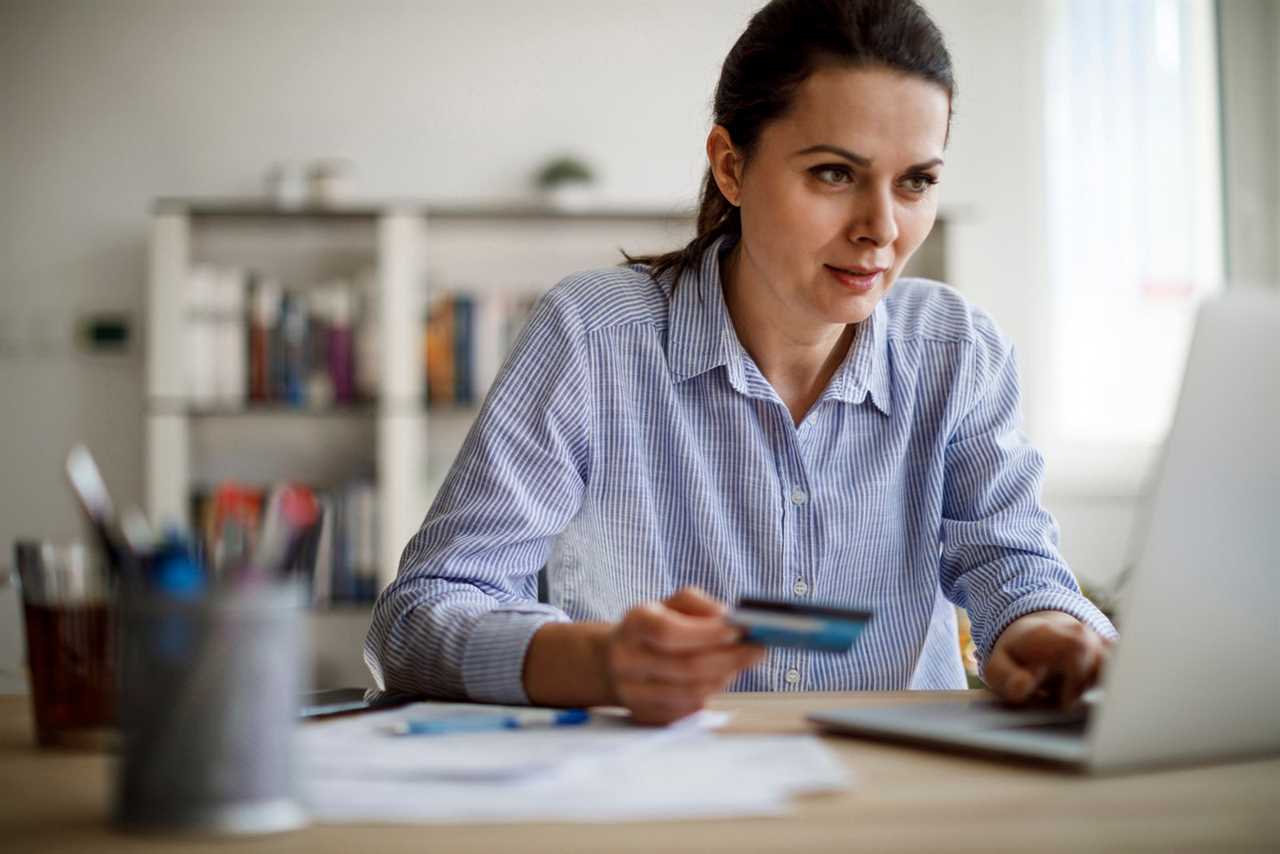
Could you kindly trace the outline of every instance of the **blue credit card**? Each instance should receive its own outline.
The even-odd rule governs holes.
[[[813,604],[744,596],[726,618],[729,623],[743,630],[743,641],[766,646],[795,648],[833,652],[845,652],[851,649],[873,615],[870,611],[846,608],[825,604]]]

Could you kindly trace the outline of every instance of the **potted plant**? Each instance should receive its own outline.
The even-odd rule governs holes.
[[[547,203],[554,207],[569,210],[580,210],[589,206],[593,195],[594,174],[591,168],[582,160],[571,155],[561,155],[553,158],[540,168],[535,177],[535,183]]]

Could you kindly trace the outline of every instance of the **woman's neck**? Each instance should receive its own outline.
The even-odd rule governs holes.
[[[826,387],[847,354],[857,328],[850,324],[822,324],[795,317],[795,310],[776,299],[774,292],[761,282],[740,240],[725,257],[721,269],[725,302],[739,340],[791,413],[794,423],[798,425]]]

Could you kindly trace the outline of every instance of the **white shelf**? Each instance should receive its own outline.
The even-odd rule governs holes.
[[[259,483],[288,479],[332,486],[352,477],[376,477],[380,508],[379,582],[393,578],[397,553],[418,525],[403,508],[421,505],[425,475],[425,420],[410,405],[421,399],[422,369],[418,339],[426,295],[423,247],[425,220],[421,213],[374,207],[338,212],[297,211],[265,213],[233,206],[205,206],[161,201],[153,214],[148,312],[148,512],[155,519],[185,519],[192,489],[230,478]],[[203,411],[186,406],[185,289],[191,267],[199,263],[255,269],[293,284],[352,274],[361,267],[375,266],[381,340],[379,373],[383,381],[380,399],[367,406],[319,412],[272,407]]]
[[[357,476],[376,479],[380,511],[379,586],[393,579],[402,548],[417,530],[478,409],[427,410],[422,405],[425,384],[421,334],[428,289],[542,291],[574,271],[619,263],[622,248],[634,254],[675,248],[693,236],[692,213],[642,209],[554,210],[526,204],[483,207],[405,201],[284,209],[254,199],[163,199],[156,203],[152,218],[147,320],[147,508],[156,520],[186,519],[192,489],[231,479],[263,484],[287,478],[327,487]],[[365,403],[323,410],[297,409],[282,404],[195,408],[188,403],[184,338],[185,286],[195,263],[253,269],[294,287],[372,267],[376,269],[376,304],[380,321],[379,398]]]

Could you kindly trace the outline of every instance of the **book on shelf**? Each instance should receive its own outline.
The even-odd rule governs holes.
[[[376,272],[365,267],[348,278],[323,281],[304,286],[286,286],[277,279],[249,270],[198,264],[190,269],[187,293],[187,386],[193,407],[237,409],[246,405],[277,405],[301,409],[322,409],[373,400],[378,397],[380,333],[375,296]],[[484,399],[542,291],[535,289],[511,294],[454,289],[440,294],[429,303],[422,332],[426,403],[432,407],[474,406]]]
[[[348,279],[337,279],[289,288],[274,278],[243,269],[197,264],[190,269],[187,292],[187,386],[191,403],[198,408],[238,408],[250,403],[316,409],[374,399],[377,395],[379,334],[373,298],[376,276],[372,269],[362,269]]]
[[[198,406],[241,406],[245,400],[247,380],[243,342],[245,334],[245,287],[246,275],[243,270],[195,264],[190,271],[185,306],[188,323],[188,353],[186,381],[191,401]]]
[[[371,603],[377,596],[379,510],[376,486],[369,480],[357,479],[330,489],[311,489],[320,508],[320,517],[288,570],[306,581],[311,605],[321,608],[336,604]],[[235,530],[238,548],[251,552],[260,532],[270,489],[225,481],[209,491],[198,491],[192,495],[193,529],[206,564],[218,571],[227,550],[228,532]]]
[[[483,400],[526,322],[540,294],[537,290],[517,293],[470,292],[459,289],[439,294],[430,302],[424,327],[423,352],[425,367],[427,404],[433,407],[474,406]]]

